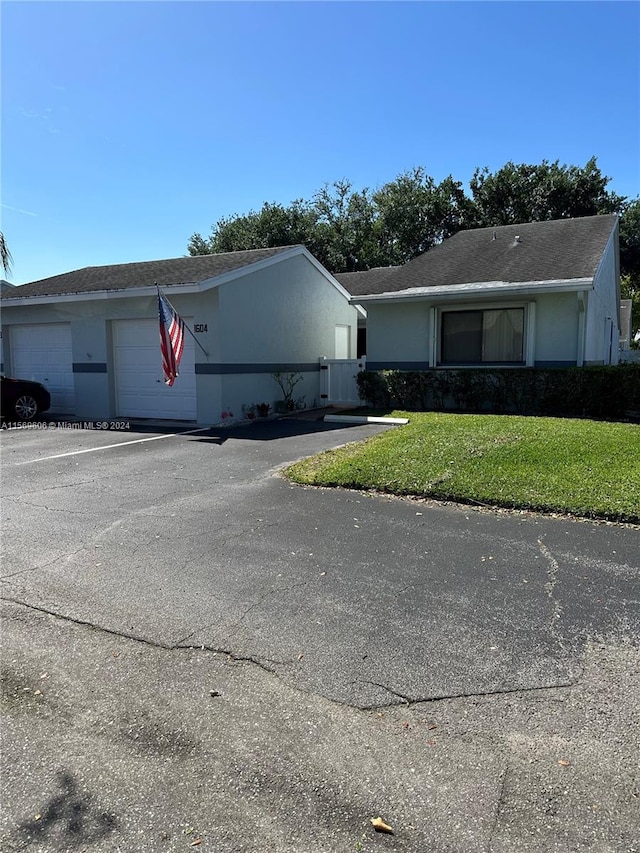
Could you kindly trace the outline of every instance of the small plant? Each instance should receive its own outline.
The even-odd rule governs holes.
[[[232,411],[229,409],[222,411],[221,416],[222,420],[224,421],[228,420],[233,419],[234,416]]]
[[[271,374],[281,391],[283,399],[276,401],[276,411],[284,413],[296,410],[296,402],[293,397],[293,391],[297,384],[302,381],[303,377],[301,373],[277,371]]]
[[[256,405],[254,404],[247,405],[243,404],[242,409],[243,414],[244,418],[251,420],[255,419],[256,415]]]
[[[354,849],[357,853],[361,853],[364,849],[364,845],[367,837],[367,833],[365,832],[358,841],[356,841]]]
[[[255,408],[257,412],[258,417],[263,418],[267,418],[271,409],[271,404],[264,402],[256,404]]]

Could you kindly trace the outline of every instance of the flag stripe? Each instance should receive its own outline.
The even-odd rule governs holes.
[[[169,302],[158,290],[158,299],[160,342],[163,370],[166,385],[172,386],[178,375],[178,370],[184,347],[184,335],[185,323]]]

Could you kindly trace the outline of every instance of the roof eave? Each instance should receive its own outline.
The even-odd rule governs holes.
[[[22,297],[14,296],[0,300],[0,306],[6,307],[42,304],[126,298],[144,297],[156,295],[156,284],[139,287],[75,292]],[[238,278],[265,268],[297,254],[309,254],[303,246],[296,246],[250,264],[245,265],[218,275],[192,282],[176,284],[162,284],[162,290],[175,295],[199,293],[224,284]]]
[[[587,278],[521,282],[478,282],[453,285],[412,288],[401,291],[352,296],[349,302],[356,303],[364,303],[404,301],[431,301],[458,296],[463,297],[467,300],[485,298],[489,296],[502,296],[506,294],[535,295],[546,293],[569,292],[588,290],[593,289],[593,277]]]
[[[144,297],[157,294],[156,285],[133,288],[123,288],[115,290],[85,291],[73,293],[43,295],[39,296],[35,295],[31,296],[4,298],[0,301],[0,307],[4,308],[31,305],[85,301],[105,300],[110,299]],[[173,285],[169,286],[163,285],[163,290],[171,289],[173,294],[186,293],[198,293],[201,289],[198,283],[188,283],[190,284]]]

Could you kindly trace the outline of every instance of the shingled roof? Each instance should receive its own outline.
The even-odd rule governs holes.
[[[82,268],[78,270],[25,284],[2,294],[4,298],[19,298],[35,296],[48,296],[122,290],[156,285],[165,286],[198,283],[258,262],[289,250],[294,247],[286,246],[207,255],[193,256],[162,260]]]
[[[333,276],[352,296],[369,294],[376,292],[376,288],[385,280],[391,272],[401,269],[399,266],[390,266],[386,267],[378,267],[363,271],[338,273],[334,273]]]
[[[523,283],[591,278],[595,273],[618,218],[615,214],[547,221],[461,231],[399,268],[388,268],[384,275],[373,269],[366,273],[354,273],[335,276],[353,296],[361,296],[405,291],[409,289],[491,282]],[[345,275],[362,276],[362,288],[359,279],[343,280]]]

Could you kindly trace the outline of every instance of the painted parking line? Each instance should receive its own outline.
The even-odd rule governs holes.
[[[211,427],[205,427],[177,433],[155,436],[147,438],[117,443],[100,447],[86,449],[64,453],[16,463],[17,466],[31,464],[84,454],[122,447],[137,444],[160,440],[179,436],[188,435],[209,431]]]

